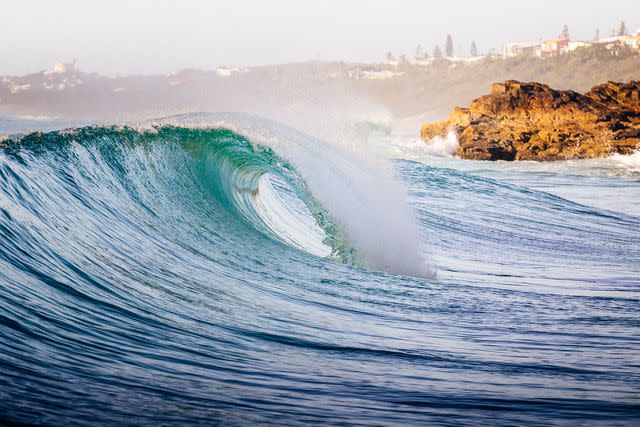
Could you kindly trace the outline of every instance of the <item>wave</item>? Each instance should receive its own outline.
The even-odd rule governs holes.
[[[254,144],[240,135],[226,128],[194,129],[165,126],[142,130],[126,127],[90,127],[43,134],[37,133],[4,141],[5,151],[22,160],[25,153],[34,153],[47,157],[53,156],[80,170],[101,170],[105,175],[95,179],[108,182],[122,182],[127,197],[140,203],[139,192],[160,195],[166,188],[155,188],[148,171],[157,169],[159,164],[164,163],[165,180],[185,183],[185,194],[205,197],[209,205],[226,214],[227,220],[240,220],[250,229],[314,255],[340,257],[345,250],[354,251],[346,247],[330,217],[311,197],[292,166],[268,148]],[[85,187],[88,183],[77,179],[75,192],[81,194],[89,190]],[[189,174],[199,188],[186,187]],[[55,179],[57,170],[47,171],[50,179]],[[110,165],[106,171],[98,162]],[[121,198],[123,194],[110,194],[115,198]],[[298,196],[303,203],[293,203]],[[132,162],[139,163],[132,171]],[[279,191],[274,188],[274,180],[278,185]],[[151,209],[145,202],[142,207]]]
[[[118,162],[129,162],[132,155],[142,147],[162,147],[165,152],[157,153],[159,159],[176,158],[178,152],[182,153],[181,161],[191,165],[175,164],[178,170],[198,166],[196,180],[210,189],[216,203],[244,221],[256,230],[314,255],[333,258],[349,264],[421,276],[433,275],[423,257],[423,249],[415,237],[417,228],[404,199],[403,190],[395,184],[391,174],[385,177],[381,167],[371,171],[358,153],[353,154],[270,121],[240,114],[191,114],[170,117],[130,127],[90,127],[7,139],[3,144],[15,151],[28,148],[48,146],[55,152],[63,153],[79,144],[85,149],[94,150],[106,147],[115,152],[119,150]],[[152,168],[158,159],[150,157],[140,161]],[[165,189],[148,188],[149,193],[159,193]],[[370,206],[384,206],[384,209],[371,210]],[[120,166],[113,173],[124,174]],[[138,179],[126,175],[117,179]],[[116,159],[107,159],[106,163],[113,163]]]

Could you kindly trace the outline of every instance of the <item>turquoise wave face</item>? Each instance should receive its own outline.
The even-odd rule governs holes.
[[[233,222],[232,227],[242,227],[249,232],[257,231],[274,240],[313,254],[356,265],[357,261],[354,249],[349,246],[328,212],[313,198],[308,189],[291,164],[278,156],[270,148],[253,143],[244,137],[228,129],[193,129],[171,126],[160,126],[142,131],[125,127],[91,127],[45,134],[37,133],[4,141],[5,151],[17,155],[26,151],[47,156],[55,155],[73,161],[77,151],[83,151],[97,161],[96,155],[109,167],[108,178],[127,184],[123,189],[134,203],[141,203],[139,193],[154,194],[176,191],[175,185],[181,183],[182,203],[186,195],[192,194],[208,206],[211,212],[207,217],[212,223]],[[162,180],[162,187],[156,188],[158,176],[149,176],[161,166],[165,175]],[[191,209],[192,202],[187,202],[186,206],[167,201],[174,204],[174,209]]]
[[[490,177],[407,161],[395,162],[395,173],[408,189],[407,198],[417,214],[417,237],[428,246],[438,277],[414,277],[371,267],[350,239],[361,236],[343,218],[361,220],[377,245],[401,252],[390,240],[398,234],[391,206],[370,204],[369,192],[346,212],[328,207],[329,195],[362,194],[372,182],[348,170],[318,141],[274,123],[229,115],[215,117],[209,126],[183,126],[174,117],[142,128],[95,127],[14,137],[3,141],[0,157],[0,423],[53,424],[370,424],[496,424],[538,425],[599,422],[624,425],[637,423],[640,275],[640,217],[583,204],[500,179],[520,173],[514,164],[506,175],[495,169]],[[628,188],[609,180],[600,182],[609,194]],[[553,184],[576,182],[576,175],[556,173]],[[382,185],[373,185],[373,193],[386,194]],[[189,120],[210,120],[210,116],[194,115]]]

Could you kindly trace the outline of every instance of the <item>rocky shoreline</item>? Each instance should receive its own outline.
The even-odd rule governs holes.
[[[422,125],[421,136],[426,143],[436,136],[443,136],[452,128],[456,133],[460,142],[456,154],[461,158],[479,160],[540,160],[545,161],[603,157],[615,154],[631,154],[640,148],[640,81],[625,83],[609,82],[595,87],[583,95],[574,91],[555,90],[542,83],[524,83],[512,80],[493,84],[491,94],[473,100],[468,108],[456,107],[445,121]]]

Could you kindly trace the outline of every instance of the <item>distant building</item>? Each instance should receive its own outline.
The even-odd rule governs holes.
[[[248,72],[248,69],[244,68],[231,68],[223,66],[216,69],[215,71],[218,76],[221,77],[225,78],[230,77],[234,74],[244,74]]]
[[[504,46],[503,56],[504,58],[517,57],[533,57],[540,56],[541,46],[541,42],[521,42],[517,43],[509,43]]]
[[[633,35],[629,35],[615,36],[602,39],[598,41],[599,44],[603,44],[608,47],[612,47],[618,45],[624,45],[634,49],[640,49],[640,29]]]
[[[374,66],[370,66],[366,67],[359,67],[354,69],[348,70],[347,74],[348,78],[356,80],[362,79],[375,80],[382,80],[389,79],[401,76],[406,73],[386,69],[382,69]]]
[[[541,47],[540,56],[544,58],[553,57],[558,56],[564,53],[568,52],[569,46],[569,39],[565,38],[556,38],[543,41]]]
[[[640,50],[640,29],[633,35],[614,36],[594,41],[572,41],[563,37],[546,40],[539,42],[531,42],[509,43],[504,46],[503,53],[503,58],[520,57],[539,57],[544,58],[555,57],[567,53],[572,52],[582,47],[587,47],[595,45],[599,45],[604,46],[613,52],[624,46],[634,49]]]
[[[579,48],[591,46],[594,43],[582,41],[569,41],[568,46],[566,50],[566,52],[572,52]]]
[[[58,74],[71,73],[76,71],[76,62],[74,59],[73,62],[69,63],[56,63],[51,70],[44,72],[47,74]]]
[[[167,78],[167,82],[169,86],[179,86],[184,84],[187,80],[186,76],[181,72],[171,73]]]

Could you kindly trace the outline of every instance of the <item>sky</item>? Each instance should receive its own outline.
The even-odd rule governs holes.
[[[19,75],[51,68],[54,63],[76,60],[80,70],[110,75],[168,73],[185,68],[211,69],[220,66],[247,66],[315,60],[334,60],[372,62],[382,61],[386,52],[413,55],[419,43],[429,52],[437,44],[443,46],[448,32],[452,35],[457,53],[466,55],[473,40],[481,52],[501,48],[506,42],[535,40],[557,36],[566,23],[573,39],[592,39],[597,28],[605,37],[624,20],[629,30],[634,31],[640,27],[640,0],[592,1],[588,0],[486,1],[456,1],[398,0],[388,1],[324,0],[320,1],[292,0],[176,0],[172,1],[160,0],[4,0],[0,14],[0,75]]]

